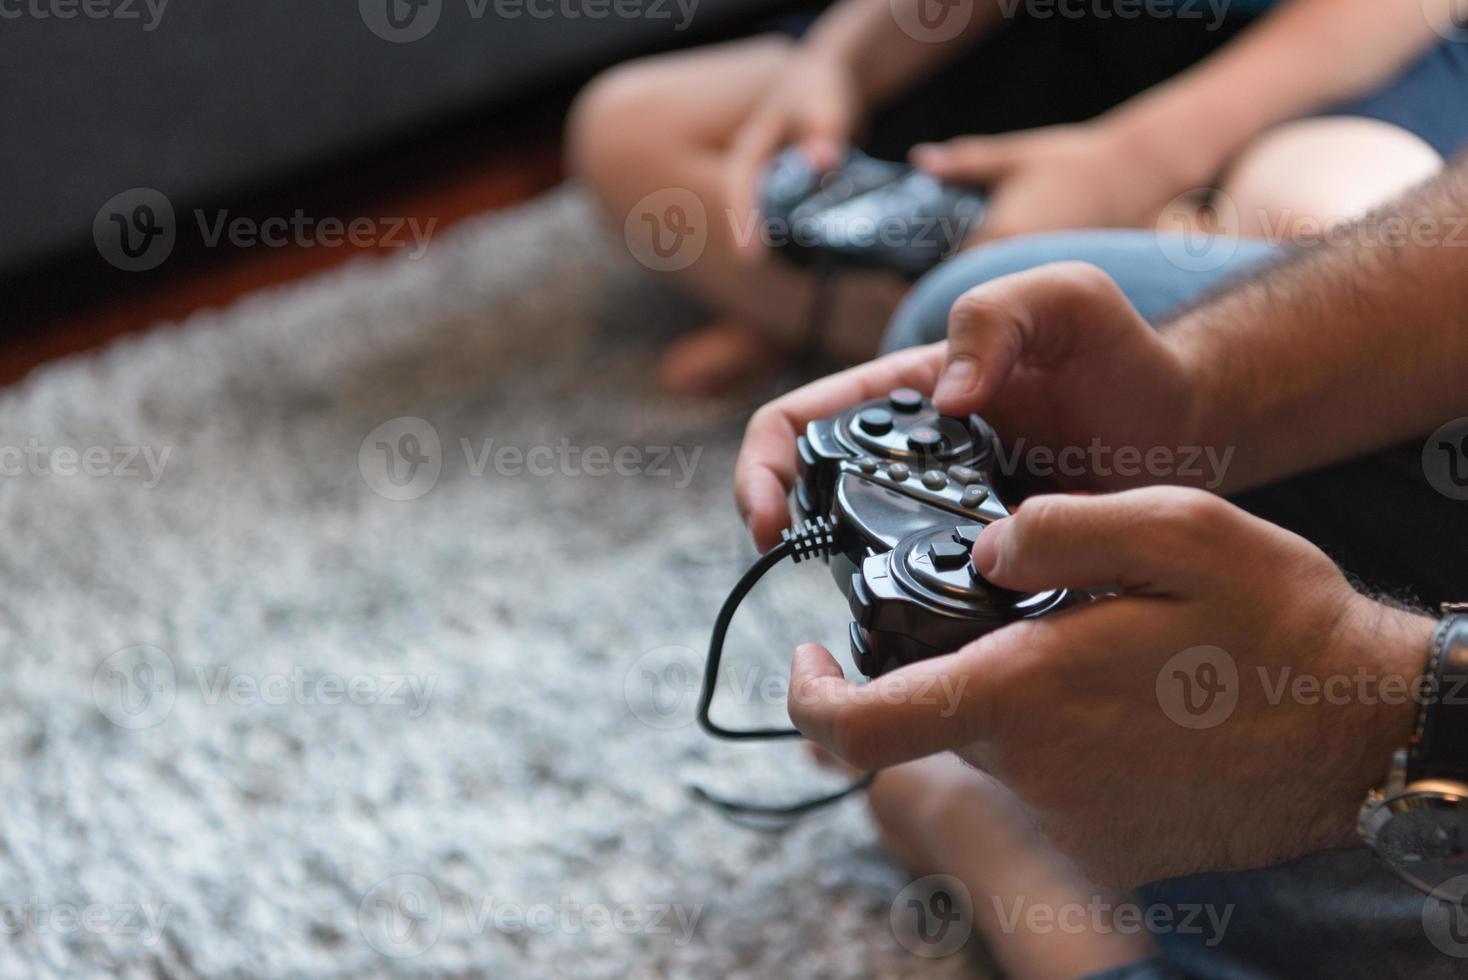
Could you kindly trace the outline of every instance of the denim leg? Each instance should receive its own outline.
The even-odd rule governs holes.
[[[916,284],[894,315],[884,341],[884,352],[941,340],[946,336],[948,313],[956,299],[974,285],[1056,261],[1082,261],[1096,265],[1111,275],[1143,315],[1153,321],[1211,288],[1279,254],[1261,242],[1245,241],[1220,246],[1216,241],[1201,254],[1182,236],[1164,236],[1142,231],[1085,231],[1047,234],[1007,240],[961,253],[940,265]]]

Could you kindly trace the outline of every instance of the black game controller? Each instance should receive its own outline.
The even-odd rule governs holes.
[[[766,168],[760,190],[760,207],[774,251],[800,266],[830,265],[885,270],[913,280],[930,270],[966,239],[985,213],[985,197],[975,190],[946,184],[905,164],[881,161],[852,149],[839,169],[824,173],[814,168],[802,151],[791,147],[778,154]]]
[[[1027,595],[987,583],[972,565],[969,552],[986,525],[1009,514],[992,485],[998,438],[977,415],[964,420],[943,417],[919,392],[901,387],[883,398],[860,404],[829,419],[812,422],[798,442],[799,458],[795,502],[802,519],[834,517],[834,538],[828,551],[833,576],[848,600],[855,619],[850,628],[852,653],[859,671],[873,678],[902,666],[953,651],[987,633],[1018,620],[1039,616],[1067,606],[1073,599],[1065,589]]]

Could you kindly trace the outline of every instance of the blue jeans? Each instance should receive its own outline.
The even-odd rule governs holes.
[[[1363,848],[1318,853],[1277,867],[1242,873],[1198,875],[1151,884],[1137,891],[1138,904],[1172,908],[1179,928],[1155,935],[1163,957],[1115,975],[1133,978],[1185,975],[1232,980],[1257,977],[1422,978],[1468,977],[1468,959],[1448,956],[1431,944],[1423,919],[1447,913],[1380,867]],[[1385,454],[1290,479],[1236,498],[1240,506],[1316,541],[1364,583],[1397,594],[1412,593],[1434,604],[1451,596],[1468,597],[1468,525],[1462,506],[1434,492],[1396,453]],[[1269,247],[1246,242],[1230,253],[1192,253],[1187,242],[1146,233],[1105,231],[1045,235],[999,243],[956,256],[919,282],[894,317],[884,346],[889,350],[943,339],[951,303],[967,289],[995,278],[1053,261],[1082,260],[1109,272],[1144,316],[1154,321],[1228,280],[1279,258]],[[1214,929],[1184,930],[1180,923],[1197,908],[1231,915],[1219,941]]]

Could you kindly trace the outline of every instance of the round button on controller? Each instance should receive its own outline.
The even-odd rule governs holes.
[[[911,388],[899,388],[889,392],[889,403],[894,410],[904,413],[914,413],[922,410],[924,399],[921,393]]]
[[[960,505],[967,508],[977,508],[989,497],[989,490],[981,485],[972,485],[965,488],[960,499]]]
[[[942,446],[944,441],[943,434],[934,427],[925,425],[913,427],[907,434],[907,440],[910,448],[919,452],[934,452]]]
[[[947,484],[947,477],[943,472],[936,470],[929,470],[923,474],[922,479],[924,486],[931,490],[937,491],[943,489]]]
[[[907,480],[910,474],[909,468],[906,464],[900,463],[893,463],[888,468],[888,474],[894,481],[901,482]]]
[[[858,414],[858,423],[864,432],[876,436],[885,435],[893,429],[893,416],[888,410],[881,408],[868,408]]]

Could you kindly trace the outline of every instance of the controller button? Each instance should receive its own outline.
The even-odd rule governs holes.
[[[981,482],[984,477],[976,470],[966,466],[956,465],[948,469],[949,476],[957,483],[965,486]]]
[[[800,460],[808,467],[814,467],[818,465],[819,461],[813,446],[805,435],[800,435],[797,441],[797,449]]]
[[[966,546],[971,550],[983,529],[982,525],[972,524],[957,527],[954,531],[954,540]]]
[[[943,489],[947,484],[947,478],[945,474],[940,471],[934,470],[929,470],[923,474],[922,481],[927,488],[935,491]]]
[[[865,628],[870,628],[873,624],[873,620],[875,612],[875,604],[866,587],[861,572],[852,573],[851,579],[850,598],[849,604],[857,623]]]
[[[910,472],[909,468],[906,464],[900,463],[892,463],[888,469],[888,474],[895,482],[902,482],[908,479]]]
[[[885,435],[893,429],[893,416],[888,410],[880,408],[870,408],[860,412],[858,418],[861,428],[868,433],[876,436]]]
[[[942,446],[944,440],[942,434],[935,427],[925,425],[916,427],[909,431],[907,440],[911,449],[921,452],[933,452]]]
[[[924,405],[924,399],[921,393],[911,388],[899,388],[889,392],[889,402],[892,408],[902,413],[914,413],[920,411]]]
[[[985,487],[976,485],[965,488],[960,501],[961,506],[968,508],[976,508],[984,502],[989,496],[989,490]]]
[[[876,461],[870,458],[865,457],[858,460],[857,465],[861,472],[868,474],[875,474],[878,470],[878,465]]]
[[[970,549],[953,542],[936,542],[929,545],[928,556],[937,570],[942,571],[948,571],[961,568],[970,561]]]
[[[852,658],[858,669],[865,675],[870,677],[874,668],[872,661],[872,651],[861,627],[854,622],[849,625],[849,639]]]

